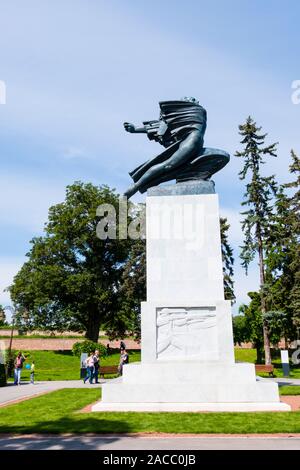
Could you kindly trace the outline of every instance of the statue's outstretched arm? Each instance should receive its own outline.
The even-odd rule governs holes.
[[[133,124],[132,123],[124,122],[124,127],[127,132],[132,133],[147,133],[147,130],[145,126],[141,127],[137,127]]]

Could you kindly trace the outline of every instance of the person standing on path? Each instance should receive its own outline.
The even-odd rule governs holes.
[[[21,351],[20,351],[15,359],[14,364],[14,385],[20,385],[21,377],[21,373],[23,366],[24,361],[26,360],[24,356]]]
[[[89,357],[88,357],[86,361],[87,367],[87,374],[83,381],[84,381],[84,385],[88,379],[90,384],[92,384],[92,383],[94,372],[94,356],[92,352]]]
[[[34,384],[34,380],[35,368],[35,364],[33,360],[31,365],[30,372],[30,383],[33,384]]]
[[[119,363],[118,370],[121,376],[123,373],[123,366],[124,364],[128,364],[129,360],[129,358],[128,353],[127,353],[125,348],[122,348],[121,351],[120,361]]]
[[[94,361],[94,373],[95,383],[97,384],[99,383],[98,379],[99,375],[100,363],[100,355],[99,350],[95,350],[93,357]]]

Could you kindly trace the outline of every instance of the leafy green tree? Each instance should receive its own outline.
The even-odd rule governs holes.
[[[242,137],[241,143],[245,148],[241,151],[236,152],[236,156],[243,159],[244,163],[243,167],[239,174],[241,180],[249,179],[246,184],[246,189],[242,206],[249,208],[241,214],[245,217],[242,222],[242,229],[244,233],[244,242],[242,247],[240,256],[242,261],[242,265],[247,272],[249,265],[258,255],[261,291],[260,292],[262,317],[268,310],[265,289],[266,280],[265,275],[265,261],[266,251],[269,245],[270,235],[270,227],[272,216],[273,207],[272,200],[277,191],[277,185],[273,176],[262,176],[261,171],[261,167],[265,162],[265,157],[276,156],[276,143],[265,146],[265,141],[267,134],[260,134],[261,128],[257,126],[251,117],[248,117],[245,124],[239,126],[239,130]],[[267,322],[263,321],[262,328],[263,332],[265,356],[265,363],[270,365],[271,361],[269,332]]]
[[[249,341],[249,333],[247,327],[245,314],[240,314],[238,315],[233,316],[232,321],[233,319],[233,328],[234,344],[238,344],[240,345],[245,342]]]
[[[276,311],[269,311],[263,314],[261,311],[261,298],[259,292],[249,292],[248,295],[251,300],[249,304],[250,305],[242,304],[239,309],[240,315],[233,318],[233,324],[234,338],[235,342],[241,344],[241,342],[252,342],[257,351],[257,362],[261,364],[263,356],[263,338],[261,333],[263,322],[267,323],[270,341],[274,346],[279,342],[284,335],[287,327],[287,316],[284,312]]]
[[[263,317],[264,321],[268,324],[268,328],[270,333],[270,340],[273,345],[277,344],[286,333],[288,320],[287,316],[284,312],[278,311],[273,311],[269,310],[271,311],[266,312]]]
[[[221,245],[223,265],[224,292],[226,300],[230,300],[233,304],[235,300],[234,287],[234,280],[233,282],[234,268],[233,270],[234,263],[233,250],[229,243],[228,236],[228,231],[230,227],[229,222],[228,224],[227,218],[220,218],[221,241]]]
[[[5,311],[2,305],[0,303],[0,326],[4,326],[8,323],[6,323],[6,318]]]
[[[239,307],[239,313],[244,316],[243,342],[252,342],[253,346],[257,352],[257,363],[262,363],[263,355],[263,347],[264,345],[262,331],[263,324],[261,308],[261,298],[260,293],[256,292],[249,292],[248,295],[251,300],[249,305],[243,304]]]
[[[18,311],[22,308],[28,311],[27,326],[51,330],[66,330],[85,331],[87,339],[97,342],[100,327],[114,322],[118,314],[121,300],[120,293],[124,264],[127,260],[131,241],[126,239],[110,238],[101,239],[96,236],[96,227],[101,218],[95,214],[100,204],[110,204],[116,209],[117,225],[112,222],[107,224],[107,230],[116,228],[118,236],[118,195],[106,186],[98,186],[76,182],[67,187],[65,201],[50,208],[44,236],[34,238],[31,242],[32,246],[28,258],[15,278],[13,284],[10,288],[11,297]]]

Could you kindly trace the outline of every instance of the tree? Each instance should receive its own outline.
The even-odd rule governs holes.
[[[234,266],[233,250],[230,245],[228,239],[228,231],[230,227],[228,223],[227,218],[220,218],[221,241],[221,245],[223,265],[224,292],[226,301],[230,299],[233,304],[235,300],[233,274],[234,276],[233,264]]]
[[[266,279],[267,287],[266,292],[268,305],[271,310],[280,310],[286,313],[285,333],[284,331],[284,338],[292,340],[297,337],[297,332],[295,327],[300,326],[300,238],[300,214],[299,210],[300,204],[300,193],[299,189],[289,198],[285,192],[285,188],[299,188],[300,180],[300,163],[299,158],[292,150],[292,163],[290,166],[290,172],[297,174],[296,181],[282,185],[277,193],[275,206],[276,210],[272,222],[270,240],[270,246],[268,249],[266,259]]]
[[[237,315],[235,315],[232,320],[233,322],[233,328],[234,344],[236,344],[240,345],[245,342],[249,341],[249,333],[247,328],[246,319],[245,315],[241,314]]]
[[[261,311],[261,297],[259,292],[249,292],[248,295],[251,300],[249,305],[244,304],[240,306],[239,311],[240,314],[233,318],[234,341],[240,344],[242,342],[252,342],[257,352],[257,363],[262,363],[263,353],[263,345],[262,327],[264,322],[266,323],[268,328],[270,341],[272,344],[276,345],[285,334],[287,321],[287,316],[284,312],[276,311],[269,311],[264,314]]]
[[[263,316],[268,310],[265,289],[266,280],[265,277],[265,254],[268,247],[270,236],[270,222],[272,218],[272,200],[277,191],[277,185],[273,176],[262,176],[261,171],[261,167],[265,162],[264,158],[272,156],[276,158],[276,150],[277,144],[274,143],[268,146],[264,146],[267,134],[260,134],[261,128],[257,126],[250,116],[244,124],[239,126],[239,132],[242,137],[241,144],[244,144],[244,150],[236,152],[236,156],[244,159],[244,164],[242,169],[239,174],[240,179],[244,180],[249,176],[249,180],[246,185],[246,190],[242,206],[247,206],[248,210],[241,213],[244,217],[242,224],[242,229],[244,233],[244,242],[242,247],[240,256],[242,261],[242,265],[245,269],[247,274],[249,264],[250,264],[258,254],[261,290],[260,288],[261,310]],[[268,326],[267,322],[263,320],[262,328],[264,341],[265,359],[265,364],[271,364],[270,343]]]
[[[6,324],[6,318],[5,311],[2,305],[0,303],[0,326],[6,326],[7,322]]]
[[[289,210],[289,221],[291,226],[291,230],[293,234],[289,248],[291,254],[289,266],[292,276],[292,286],[289,297],[293,321],[295,326],[300,327],[300,158],[292,149],[291,154],[292,162],[289,167],[290,173],[295,175],[296,179],[292,182],[283,185],[287,188],[296,188],[296,190],[292,197],[288,198]]]
[[[270,340],[272,344],[276,344],[280,341],[282,337],[286,335],[288,321],[287,316],[284,312],[278,311],[274,311],[270,310],[264,314],[263,319],[268,325],[268,327],[270,334]]]
[[[10,289],[11,297],[18,311],[22,308],[28,311],[28,326],[53,330],[66,330],[85,331],[87,339],[97,342],[100,326],[112,324],[118,315],[121,300],[120,293],[124,264],[128,257],[131,241],[108,238],[100,240],[96,235],[96,227],[101,218],[95,214],[100,204],[111,204],[116,210],[118,231],[118,195],[106,186],[96,186],[79,182],[67,186],[65,201],[50,208],[44,236],[34,238],[31,242],[32,246],[28,258],[15,278]],[[107,230],[114,229],[114,223],[108,223]]]
[[[253,345],[257,352],[257,363],[262,363],[264,342],[263,339],[262,330],[263,324],[261,308],[261,298],[260,293],[256,292],[250,292],[246,295],[251,299],[249,305],[243,304],[239,307],[239,313],[244,316],[244,320],[243,341],[246,342],[250,341]]]

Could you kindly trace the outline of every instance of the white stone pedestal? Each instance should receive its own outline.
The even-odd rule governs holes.
[[[102,384],[102,401],[92,407],[93,411],[278,411],[288,411],[291,407],[279,401],[278,387],[276,383],[256,380],[254,365],[246,363],[235,363],[230,302],[224,300],[223,277],[219,217],[218,198],[216,194],[188,195],[147,197],[146,205],[147,247],[147,302],[142,302],[142,362],[124,365],[122,382]]]

